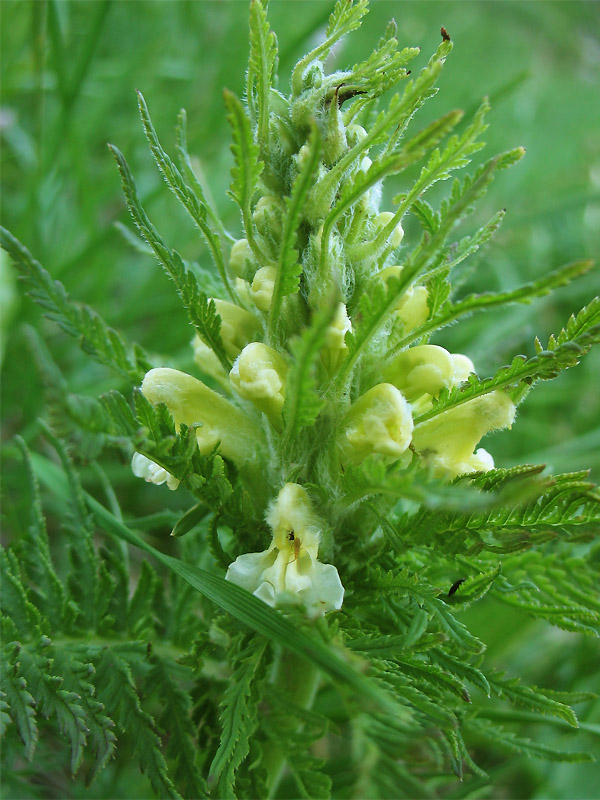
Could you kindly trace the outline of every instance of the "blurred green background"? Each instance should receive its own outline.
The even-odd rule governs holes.
[[[135,88],[143,90],[163,145],[172,150],[178,108],[188,109],[190,152],[197,157],[218,207],[233,232],[240,232],[235,205],[226,197],[231,159],[222,95],[225,86],[242,95],[248,46],[246,2],[137,1],[1,0],[2,95],[1,108],[2,221],[75,298],[93,306],[113,325],[156,355],[156,362],[193,371],[189,327],[170,284],[153,258],[132,248],[114,223],[130,226],[107,141],[116,144],[129,159],[149,215],[170,245],[208,266],[208,253],[162,181],[148,152],[137,114]],[[468,265],[460,291],[508,288],[538,277],[570,260],[596,257],[600,240],[600,5],[596,2],[375,0],[363,27],[337,50],[331,68],[342,68],[369,54],[391,16],[397,20],[401,45],[422,46],[412,69],[421,68],[438,43],[443,24],[456,44],[440,81],[441,90],[411,125],[413,131],[454,107],[472,113],[486,94],[493,104],[483,158],[518,145],[527,147],[527,157],[517,166],[499,177],[465,232],[506,206],[508,214],[494,242]],[[5,260],[2,266],[2,411],[5,448],[4,485],[12,504],[3,510],[5,527],[19,516],[24,475],[9,440],[18,432],[33,444],[38,432],[36,420],[63,389],[92,397],[111,388],[130,389],[91,361],[25,298]],[[550,384],[539,386],[524,405],[513,428],[484,443],[501,466],[522,462],[546,463],[555,472],[589,467],[600,480],[600,352]],[[544,340],[597,292],[598,272],[538,303],[477,317],[440,335],[435,342],[472,356],[480,375],[487,375],[518,352],[532,354],[535,334]],[[574,636],[541,629],[484,603],[471,621],[480,628],[495,661],[530,681],[556,688],[590,688],[594,649]],[[498,784],[494,797],[591,798],[593,766],[555,766],[500,759],[492,771]],[[280,89],[286,93],[292,64],[323,30],[332,4],[319,0],[272,0],[269,14],[280,44]],[[141,484],[110,454],[101,459],[126,509],[135,514],[185,506],[187,498]],[[566,647],[570,655],[562,674],[548,673]],[[48,350],[65,378],[64,386],[53,374],[44,351]],[[403,190],[402,175],[389,188],[389,196]],[[92,441],[74,454],[95,455]]]

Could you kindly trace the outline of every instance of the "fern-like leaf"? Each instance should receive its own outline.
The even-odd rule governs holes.
[[[9,254],[30,287],[30,295],[45,311],[47,316],[58,323],[62,330],[79,341],[83,350],[104,365],[110,367],[137,384],[151,365],[138,344],[132,352],[119,333],[107,325],[97,312],[88,306],[72,301],[61,283],[52,279],[49,273],[36,261],[25,247],[6,229],[0,227],[0,242],[3,249]]]
[[[117,162],[128,207],[138,229],[150,246],[167,274],[173,282],[192,323],[200,336],[214,351],[224,368],[229,371],[231,364],[225,351],[220,334],[220,318],[216,312],[214,301],[208,299],[200,289],[192,272],[186,269],[179,253],[170,249],[150,221],[141,205],[134,180],[125,158],[117,148],[111,145],[110,148]]]

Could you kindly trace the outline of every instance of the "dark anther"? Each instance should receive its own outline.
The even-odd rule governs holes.
[[[446,29],[442,25],[441,30],[442,39],[445,41],[449,41],[451,40],[449,35]]]
[[[452,596],[458,589],[461,584],[465,582],[466,579],[462,578],[456,581],[451,587],[448,593],[448,596]]]
[[[291,530],[288,534],[287,538],[288,538],[289,541],[294,541],[295,539],[295,535],[293,530]]]
[[[349,87],[345,87],[344,84],[341,84],[336,87],[335,92],[335,97],[337,101],[339,109],[341,108],[344,102],[355,97],[359,95],[366,94],[367,92],[366,90],[362,90],[356,89]]]

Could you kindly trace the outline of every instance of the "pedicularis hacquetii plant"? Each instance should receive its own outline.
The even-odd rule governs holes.
[[[469,214],[496,174],[524,156],[519,146],[461,174],[483,145],[487,102],[466,122],[456,110],[421,128],[413,118],[435,89],[453,42],[443,28],[440,46],[417,75],[408,70],[419,49],[399,47],[393,22],[368,60],[329,74],[323,65],[335,44],[361,24],[367,1],[337,0],[322,42],[295,65],[289,96],[276,89],[277,43],[260,0],[250,5],[250,50],[245,101],[226,90],[224,98],[233,137],[232,198],[240,209],[241,233],[232,237],[213,210],[187,151],[184,111],[178,122],[175,160],[162,148],[141,93],[139,104],[145,135],[167,184],[196,224],[217,271],[187,262],[163,238],[143,209],[124,155],[112,146],[134,225],[171,279],[194,331],[192,375],[156,362],[138,346],[131,347],[92,310],[75,302],[6,230],[2,244],[20,268],[35,300],[95,358],[130,382],[134,400],[116,391],[94,398],[69,394],[62,410],[69,422],[67,447],[55,425],[44,430],[60,459],[22,450],[31,474],[32,514],[25,531],[3,554],[6,752],[19,764],[24,755],[44,770],[49,725],[71,744],[71,771],[93,777],[111,760],[135,755],[159,797],[460,797],[485,784],[488,752],[516,751],[552,760],[587,760],[589,754],[531,740],[503,723],[514,704],[536,720],[547,714],[565,729],[578,723],[570,704],[587,700],[586,695],[530,687],[485,665],[485,644],[461,622],[461,612],[487,595],[569,631],[598,636],[600,608],[594,586],[598,562],[599,496],[584,472],[549,476],[537,464],[497,469],[481,438],[513,425],[518,407],[533,386],[576,364],[600,336],[600,304],[596,298],[547,342],[483,379],[469,358],[429,342],[432,335],[469,314],[542,296],[589,270],[590,262],[576,262],[512,291],[456,296],[450,280],[498,229],[503,211],[469,232]],[[151,526],[164,533],[164,519],[127,519],[111,496],[110,510],[83,490],[73,460],[73,431],[89,431],[130,459],[135,475],[190,497],[190,509],[170,528],[177,541],[155,549],[139,532]],[[38,488],[40,479],[68,506],[64,535],[69,558],[66,575],[50,548]],[[441,180],[450,188],[436,209],[424,197]],[[390,209],[382,207],[382,184],[387,179],[397,192]],[[131,567],[127,543],[153,556]],[[421,233],[404,237],[403,222],[412,216]],[[454,239],[454,228],[467,219],[464,235]]]

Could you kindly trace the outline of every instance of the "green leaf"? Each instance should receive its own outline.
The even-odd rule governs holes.
[[[18,657],[21,646],[15,642],[3,646],[3,668],[0,674],[1,681],[0,685],[8,705],[10,718],[14,723],[25,747],[25,755],[28,760],[32,760],[38,740],[38,730],[36,720],[36,713],[35,700],[28,688],[26,680],[19,674],[19,665]]]
[[[110,534],[154,556],[157,560],[216,605],[250,628],[315,664],[332,677],[353,688],[361,697],[381,708],[397,714],[399,709],[392,699],[378,688],[373,682],[347,662],[347,653],[343,657],[325,645],[315,636],[302,632],[289,622],[283,615],[241,588],[212,573],[165,554],[150,545],[119,520],[91,496],[86,494],[86,501],[96,521]],[[55,466],[46,462],[47,469],[37,471],[41,481],[51,481],[63,497],[67,489],[67,485]],[[35,463],[37,469],[39,461]]]
[[[517,736],[496,724],[492,725],[486,721],[479,719],[469,721],[464,723],[465,728],[470,732],[474,732],[494,745],[501,747],[528,757],[534,757],[550,761],[575,763],[595,762],[594,756],[588,752],[565,751],[525,738]]]
[[[220,720],[222,731],[219,747],[211,764],[209,774],[209,781],[216,783],[220,797],[235,800],[234,791],[235,773],[238,767],[248,755],[251,739],[258,725],[256,689],[254,685],[267,642],[255,639],[246,644],[234,659],[234,669],[222,698]]]
[[[236,298],[230,286],[225,267],[220,241],[207,221],[208,209],[202,197],[198,197],[186,183],[178,169],[171,159],[161,146],[151,120],[148,108],[142,94],[138,90],[138,104],[145,133],[155,160],[169,187],[181,203],[204,237],[208,246],[224,286],[234,301]],[[129,205],[131,192],[125,186],[125,177],[121,162],[117,154],[116,148],[110,147],[117,159],[124,184],[124,189]],[[156,254],[156,248],[148,238],[144,230],[140,228],[141,232]],[[140,227],[138,220],[130,205],[130,209],[136,223]],[[135,194],[135,185],[132,192]]]
[[[296,248],[297,238],[297,232],[301,219],[305,200],[314,183],[315,174],[320,162],[321,141],[318,129],[314,124],[309,141],[309,150],[306,160],[293,185],[291,195],[286,201],[287,211],[285,218],[277,267],[277,274],[275,279],[269,314],[268,324],[269,336],[273,340],[276,329],[280,323],[280,315],[282,303],[285,296],[298,291],[299,287],[299,279],[302,269]]]
[[[267,150],[269,143],[269,99],[271,86],[273,85],[277,60],[277,40],[275,35],[271,30],[266,17],[266,4],[261,0],[252,0],[250,4],[249,33],[250,51],[247,75],[247,99],[252,120],[257,127],[258,142],[263,153]]]
[[[32,494],[31,514],[32,522],[29,528],[29,541],[25,547],[26,553],[28,574],[32,577],[40,592],[40,599],[45,613],[53,622],[55,629],[60,628],[64,620],[66,598],[64,588],[57,575],[52,561],[46,524],[42,509],[38,482],[33,467],[30,454],[24,440],[20,437],[15,438],[23,454]]]
[[[484,647],[483,643],[469,632],[467,628],[458,620],[454,616],[446,604],[437,597],[434,589],[418,579],[416,575],[411,575],[406,569],[396,573],[381,573],[378,577],[370,586],[361,588],[361,592],[374,592],[378,595],[388,594],[413,597],[416,603],[427,611],[431,619],[435,620],[442,631],[468,652],[478,653],[483,651]]]
[[[500,675],[489,677],[491,688],[496,695],[507,699],[512,703],[542,714],[549,714],[561,718],[574,728],[578,727],[577,717],[570,707],[545,695],[544,690],[531,686],[523,686],[518,678],[507,679]]]
[[[246,235],[249,242],[253,240],[253,232],[251,216],[251,203],[258,187],[258,181],[265,165],[259,160],[259,148],[254,142],[249,121],[241,102],[231,91],[225,89],[224,98],[228,113],[228,120],[232,129],[233,141],[231,148],[234,156],[234,165],[231,172],[232,176],[232,183],[230,189],[230,195],[238,205],[242,213]],[[255,0],[251,8],[262,6],[259,0]]]
[[[415,200],[419,198],[432,186],[439,181],[449,179],[451,171],[465,167],[470,163],[470,156],[480,150],[484,145],[476,139],[486,130],[485,116],[489,110],[489,103],[485,100],[475,115],[474,120],[460,137],[456,135],[452,136],[443,151],[437,149],[433,151],[427,163],[422,169],[419,177],[414,183],[408,194],[395,198],[396,202],[400,202],[399,207],[390,221],[378,234],[375,240],[359,246],[355,257],[361,259],[363,253],[363,249],[367,252],[380,252],[389,238],[397,224],[401,221],[405,213],[413,204]]]
[[[0,242],[3,249],[11,256],[30,288],[29,294],[66,333],[78,340],[83,350],[102,364],[115,370],[134,382],[139,384],[150,365],[140,346],[136,345],[133,353],[118,332],[107,325],[97,312],[88,306],[72,301],[61,283],[52,279],[49,273],[36,261],[25,247],[6,229],[0,227]]]
[[[186,268],[179,254],[175,251],[170,250],[156,229],[149,220],[139,200],[134,180],[128,165],[123,155],[115,146],[109,146],[117,162],[128,207],[138,229],[150,246],[166,272],[173,282],[192,323],[202,339],[215,353],[223,366],[228,372],[231,368],[231,363],[225,351],[220,334],[220,321],[213,299],[209,300],[199,288],[192,272]]]
[[[161,798],[181,798],[168,774],[167,765],[161,750],[161,743],[154,726],[154,721],[150,714],[143,710],[130,668],[126,661],[113,648],[105,648],[97,666],[97,688],[98,696],[115,718],[121,730],[126,732],[131,741],[142,770],[147,776],[156,795]]]
[[[158,718],[159,723],[168,736],[165,753],[173,766],[172,771],[175,783],[181,788],[183,797],[204,798],[208,797],[208,789],[202,775],[201,751],[195,726],[192,720],[192,699],[190,693],[180,685],[182,676],[189,679],[189,670],[174,662],[169,658],[161,658],[153,653],[152,666],[145,682],[147,692],[158,698],[163,709]]]
[[[172,537],[180,537],[185,535],[195,528],[209,513],[209,507],[204,503],[198,503],[191,508],[182,516],[178,520],[171,533]]]
[[[195,171],[188,151],[187,140],[187,115],[185,109],[181,109],[177,117],[176,134],[176,152],[180,168],[201,207],[205,207],[207,215],[211,220],[213,228],[218,231],[223,240],[233,240],[232,236],[226,231],[220,218],[215,211],[208,196],[208,191],[204,188]]]
[[[337,0],[336,4],[328,22],[325,40],[302,58],[295,66],[292,75],[292,90],[295,97],[302,92],[302,82],[305,70],[315,60],[324,60],[327,56],[335,43],[360,26],[362,18],[367,12],[367,0],[360,0],[356,3],[352,0]]]
[[[596,298],[576,316],[571,316],[567,325],[557,337],[551,336],[546,349],[542,349],[540,345],[536,345],[537,354],[529,359],[521,355],[515,357],[512,363],[499,369],[492,377],[481,380],[471,374],[468,381],[450,390],[443,390],[433,404],[431,409],[415,417],[415,426],[450,409],[495,390],[508,389],[511,397],[516,401],[522,399],[524,388],[528,389],[535,381],[552,379],[561,371],[579,363],[580,358],[588,352],[594,343],[600,341],[600,298]]]
[[[325,307],[322,312],[314,316],[309,326],[303,330],[300,336],[292,340],[289,345],[292,357],[292,362],[287,378],[283,410],[284,430],[282,435],[283,441],[289,444],[293,442],[302,428],[313,425],[323,405],[323,399],[319,396],[316,385],[315,376],[327,329],[331,322],[335,313],[337,303],[331,303],[330,307]]]
[[[566,286],[572,281],[586,274],[593,267],[593,262],[584,260],[570,263],[535,281],[506,292],[488,292],[470,295],[456,302],[446,302],[433,317],[403,339],[387,353],[387,360],[391,359],[399,352],[413,342],[458,320],[477,312],[505,306],[514,303],[530,303],[534,298],[546,296],[559,287]]]

